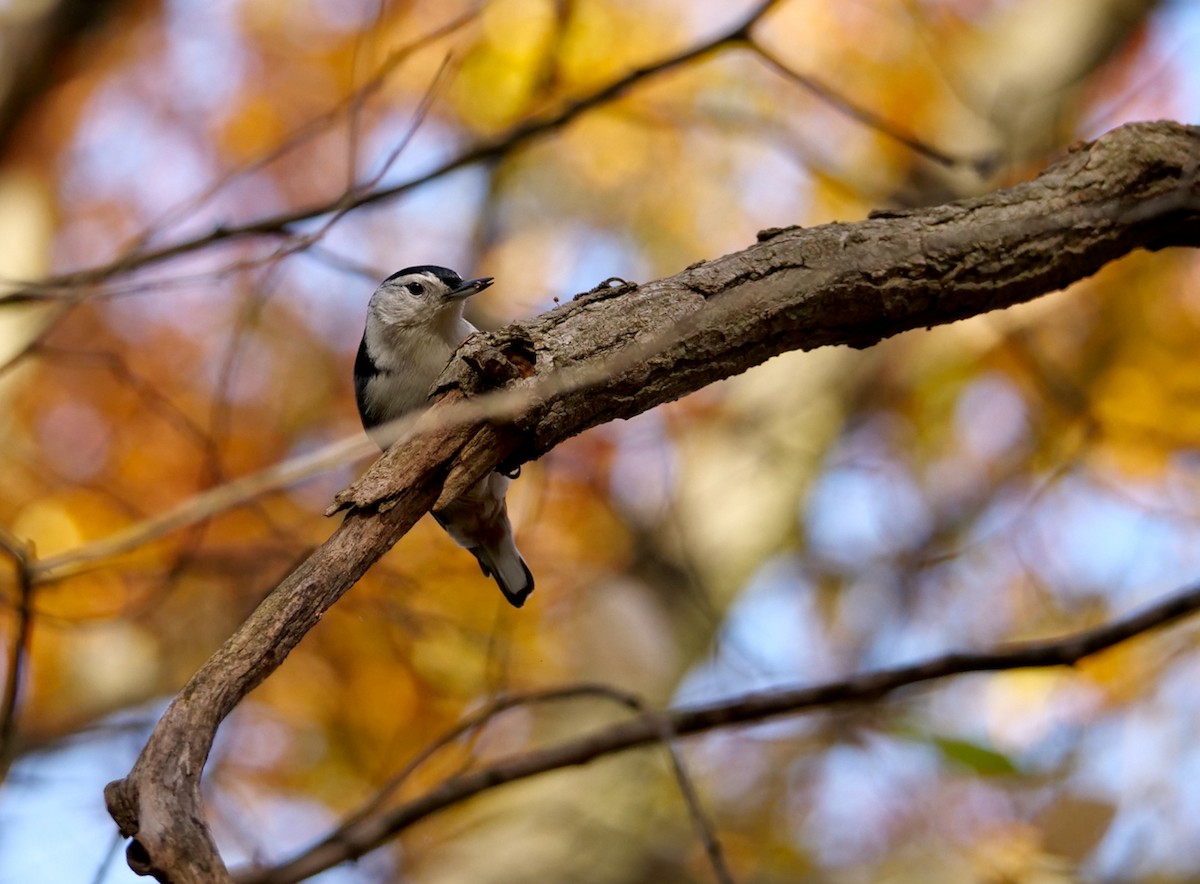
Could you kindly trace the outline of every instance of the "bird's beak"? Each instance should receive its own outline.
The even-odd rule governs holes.
[[[492,285],[494,278],[490,277],[486,277],[469,280],[464,282],[458,287],[447,293],[445,297],[449,300],[460,300],[468,298],[478,293]]]

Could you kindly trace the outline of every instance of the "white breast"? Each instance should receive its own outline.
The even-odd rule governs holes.
[[[426,406],[430,389],[449,361],[457,345],[476,329],[460,318],[452,316],[453,328],[437,329],[438,335],[424,329],[380,324],[369,325],[367,331],[368,350],[380,372],[368,382],[365,396],[381,419],[390,421]],[[382,427],[369,433],[383,448],[389,440]]]

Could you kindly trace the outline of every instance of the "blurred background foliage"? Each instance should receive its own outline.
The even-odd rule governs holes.
[[[614,275],[642,282],[749,244],[760,228],[863,218],[872,207],[931,204],[1030,177],[1072,143],[1133,119],[1195,119],[1200,102],[1200,12],[1194,3],[1120,0],[781,0],[741,39],[635,82],[535,137],[521,127],[736,27],[752,5],[714,0],[218,0],[0,0],[0,521],[10,548],[32,542],[38,562],[142,525],[210,488],[359,432],[349,375],[367,300],[378,279],[408,264],[437,263],[498,280],[470,309],[483,328],[532,314]],[[210,817],[229,861],[276,863],[321,836],[453,724],[500,693],[588,680],[613,684],[658,704],[684,704],[1083,628],[1152,600],[1200,575],[1199,264],[1191,253],[1134,254],[1068,291],[1016,309],[890,340],[870,350],[792,354],[638,419],[593,430],[527,467],[508,500],[539,590],[518,613],[428,518],[401,541],[223,727],[209,770]],[[884,702],[693,738],[680,747],[739,881],[1192,881],[1200,861],[1200,661],[1191,624],[1120,646],[1073,669],[964,677]],[[102,803],[102,784],[125,773],[167,699],[277,581],[332,529],[321,510],[366,464],[362,459],[79,568],[43,572],[30,591],[28,655],[19,655],[22,592],[10,554],[0,584],[0,657],[25,663],[0,804],[0,881],[130,881]],[[518,783],[419,824],[388,847],[322,881],[682,881],[712,878],[661,747]],[[626,716],[598,699],[517,708],[439,752],[386,800],[415,796],[450,774]],[[427,182],[359,207],[340,199],[404,184],[450,164]],[[222,236],[221,230],[325,208],[256,236]],[[452,167],[480,144],[498,148]]]

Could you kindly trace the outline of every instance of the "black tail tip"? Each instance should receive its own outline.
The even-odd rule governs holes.
[[[484,576],[494,579],[507,601],[515,608],[521,608],[534,590],[535,585],[533,576],[523,558],[520,559],[524,576],[523,583],[519,589],[514,590],[503,580],[498,571],[491,567],[488,561],[487,553],[484,549],[476,547],[469,550],[476,558]]]
[[[512,592],[502,585],[500,588],[506,599],[514,608],[521,608],[533,591],[534,586],[530,582],[521,590],[517,592]]]
[[[506,599],[512,606],[518,609],[522,607],[535,588],[534,578],[526,563],[521,559],[525,580],[523,586],[518,590],[513,590],[495,575],[495,579]]]

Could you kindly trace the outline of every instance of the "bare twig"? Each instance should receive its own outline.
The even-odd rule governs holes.
[[[477,2],[454,18],[390,52],[377,71],[351,94],[317,117],[304,124],[284,140],[280,145],[252,161],[219,177],[201,193],[185,201],[148,225],[147,230],[130,243],[125,252],[126,257],[135,254],[150,242],[154,233],[201,207],[232,181],[269,165],[334,126],[344,117],[348,118],[351,128],[347,192],[354,190],[354,146],[357,139],[354,133],[363,108],[372,97],[377,94],[401,65],[420,51],[461,29],[479,15]],[[383,14],[385,4],[381,3],[377,18]],[[356,49],[355,64],[360,53]]]
[[[561,129],[585,113],[623,96],[629,89],[645,80],[715,53],[731,45],[740,44],[749,32],[780,0],[762,0],[741,22],[724,34],[646,66],[638,68],[547,116],[525,122],[494,140],[471,149],[429,171],[397,185],[343,195],[322,204],[275,215],[240,225],[220,226],[201,236],[126,255],[112,262],[23,286],[1,297],[0,304],[71,297],[77,288],[219,244],[263,236],[290,236],[296,224],[336,212],[345,212],[362,206],[397,197],[456,171],[498,158],[529,142]]]
[[[787,65],[775,54],[756,41],[750,40],[747,44],[760,59],[786,79],[800,86],[840,112],[894,140],[921,156],[945,167],[969,166],[978,170],[978,164],[952,155],[918,139],[872,111],[858,105],[814,78],[796,71]]]
[[[339,859],[327,841],[272,869],[246,870],[236,875],[237,884],[291,884],[343,862],[360,857],[418,821],[506,783],[573,766],[664,739],[664,720],[671,734],[684,736],[842,705],[873,702],[910,687],[962,674],[1073,665],[1085,658],[1200,611],[1200,585],[1192,585],[1133,615],[1056,639],[1012,644],[993,651],[954,653],[906,666],[864,673],[821,685],[744,694],[731,700],[669,712],[644,712],[635,718],[547,748],[519,754],[439,784],[424,795],[377,816],[366,817],[338,830]]]
[[[656,728],[660,742],[668,753],[673,773],[688,810],[691,821],[702,844],[718,884],[734,884],[735,880],[726,858],[714,825],[705,812],[697,791],[679,750],[675,743],[677,736],[669,716],[651,708],[635,695],[620,692],[613,697],[637,711]]]
[[[102,884],[108,877],[109,872],[116,858],[119,854],[121,846],[121,839],[119,833],[115,833],[113,838],[110,839],[110,845],[104,856],[98,865],[94,874],[91,880],[91,884]]]
[[[323,239],[333,227],[351,211],[359,206],[358,195],[369,192],[378,182],[383,179],[402,153],[408,146],[427,117],[439,88],[444,82],[445,76],[451,65],[452,56],[448,55],[443,59],[412,118],[406,131],[385,158],[379,170],[365,183],[351,188],[344,192],[335,205],[330,216],[312,233],[293,237],[275,251],[270,260],[276,260],[305,250]]]
[[[320,842],[307,850],[304,855],[308,871],[298,867],[291,870],[297,881],[329,868],[331,859],[335,864],[344,860],[346,837],[359,826],[380,814],[405,780],[440,751],[469,734],[477,732],[498,716],[515,708],[585,698],[599,698],[613,702],[655,721],[662,742],[669,755],[673,772],[689,810],[690,816],[703,844],[719,884],[731,884],[733,878],[713,826],[704,812],[694,786],[681,757],[673,744],[675,736],[669,718],[652,708],[638,696],[611,686],[591,683],[581,683],[563,687],[499,696],[485,707],[470,715],[419,752],[404,768],[388,779],[370,799],[343,820],[340,825]]]
[[[16,610],[16,626],[10,645],[3,697],[0,703],[0,783],[4,780],[15,754],[15,741],[18,701],[31,639],[34,619],[33,590],[30,567],[34,557],[31,545],[0,528],[0,548],[12,561],[15,567],[17,599]]]
[[[100,562],[132,551],[171,533],[204,521],[217,514],[252,501],[264,495],[292,485],[325,471],[377,452],[378,448],[365,437],[357,434],[318,449],[196,495],[173,508],[100,540],[33,562],[30,568],[30,578],[36,585],[62,579],[90,569]]]

